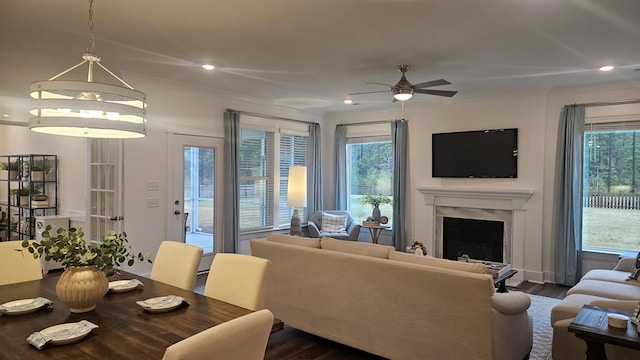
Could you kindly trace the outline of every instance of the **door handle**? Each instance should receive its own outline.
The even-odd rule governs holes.
[[[180,215],[181,213],[181,211],[177,210],[175,210],[174,213],[176,215]]]

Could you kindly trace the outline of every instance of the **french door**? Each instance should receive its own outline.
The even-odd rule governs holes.
[[[169,143],[169,183],[168,226],[167,233],[171,240],[179,240],[185,243],[201,247],[204,253],[200,266],[200,271],[209,270],[214,254],[222,251],[223,244],[222,237],[222,207],[223,203],[222,192],[222,159],[223,140],[219,138],[176,134],[170,134]]]

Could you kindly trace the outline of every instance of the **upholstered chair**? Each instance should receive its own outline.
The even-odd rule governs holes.
[[[308,226],[309,236],[314,238],[329,237],[336,239],[358,241],[361,225],[354,222],[353,218],[347,211],[337,210],[321,210],[312,214],[308,222]],[[337,216],[346,217],[345,225],[344,228],[336,228],[334,227],[330,228],[323,224],[323,219],[329,217],[334,218]]]
[[[3,285],[22,282],[42,279],[42,267],[40,259],[34,259],[33,255],[25,248],[21,247],[22,241],[6,241],[0,243],[0,285]]]
[[[198,269],[203,253],[203,248],[196,246],[174,241],[163,241],[160,246],[154,260],[150,278],[154,280],[169,284],[186,290],[193,291],[195,287],[196,278]]]
[[[263,309],[271,266],[270,260],[243,254],[225,253],[216,253],[205,284],[204,295],[213,298],[220,300],[245,308],[252,310],[258,310]]]
[[[202,359],[233,360],[239,359],[248,360],[263,360],[274,319],[273,315],[269,310],[263,309],[226,322],[203,331],[178,342],[166,349],[163,360],[198,360]]]

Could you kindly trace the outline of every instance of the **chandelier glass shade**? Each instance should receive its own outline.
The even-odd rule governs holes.
[[[95,45],[92,34],[88,53],[83,55],[83,61],[46,81],[38,81],[31,84],[30,89],[31,102],[29,127],[32,131],[49,134],[96,138],[138,138],[146,136],[146,94],[136,90],[100,63],[100,58],[95,55]],[[78,80],[58,80],[58,78],[84,65],[88,63],[88,71],[86,81]],[[121,85],[115,85],[93,81],[96,66],[103,70]],[[90,29],[92,26],[92,0],[90,4],[89,19]]]

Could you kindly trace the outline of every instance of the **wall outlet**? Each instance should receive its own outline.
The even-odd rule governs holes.
[[[160,189],[160,182],[158,181],[147,181],[147,191],[159,191]]]
[[[157,198],[147,198],[147,207],[150,208],[159,207],[159,199]]]

